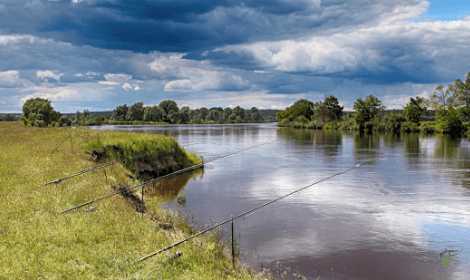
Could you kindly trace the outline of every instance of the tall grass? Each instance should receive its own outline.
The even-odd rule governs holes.
[[[92,133],[85,129],[24,127],[21,122],[0,122],[0,195],[2,202],[0,209],[0,270],[2,279],[254,279],[253,273],[239,265],[233,270],[228,249],[220,245],[215,234],[201,236],[183,244],[173,250],[183,252],[183,256],[175,259],[165,256],[171,253],[164,253],[143,262],[135,263],[137,259],[193,234],[193,229],[173,212],[160,208],[163,199],[159,197],[149,198],[146,202],[148,210],[143,218],[125,203],[122,197],[116,196],[94,203],[97,211],[89,212],[82,208],[63,214],[57,214],[62,210],[110,193],[110,185],[125,183],[132,185],[132,181],[126,176],[127,171],[121,164],[106,168],[108,184],[102,170],[88,173],[62,182],[38,188],[41,184],[79,171],[94,166],[85,152],[94,142],[78,144]],[[101,131],[99,135],[101,144],[124,140],[131,145],[133,138],[141,144],[135,146],[135,152],[145,145],[146,136],[123,132]],[[151,136],[162,147],[174,145],[173,139]],[[172,229],[163,229],[158,225],[164,222],[173,224]],[[63,142],[71,132],[73,137]],[[51,152],[59,145],[58,152]]]

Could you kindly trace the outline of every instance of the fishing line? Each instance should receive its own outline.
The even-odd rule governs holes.
[[[278,198],[270,201],[236,216],[200,232],[183,240],[173,244],[158,251],[144,257],[135,262],[140,262],[152,257],[160,253],[170,249],[177,246],[198,236],[218,227],[219,227],[236,219],[244,216],[268,205],[284,198],[291,195],[306,189],[312,186],[347,172],[351,170],[366,164],[372,162],[377,159],[388,157],[389,155],[379,157],[369,161],[361,163],[355,166],[340,172],[318,181],[309,185],[296,190]]]
[[[203,166],[208,163],[216,161],[230,156],[241,152],[245,151],[271,143],[275,141],[276,140],[272,140],[274,141],[268,142],[245,149],[232,153],[226,155],[218,158],[214,159],[186,168],[177,171],[157,178],[148,181],[135,186],[124,189],[121,190],[105,196],[92,200],[80,205],[59,212],[59,214],[67,212],[90,204],[110,197],[116,195],[125,191],[141,187],[147,184],[155,182],[184,172],[199,168],[199,167]]]

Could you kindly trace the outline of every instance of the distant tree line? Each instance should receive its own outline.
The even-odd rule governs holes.
[[[0,114],[0,121],[18,121],[20,118],[20,116],[17,116],[12,114],[6,113],[8,114]]]
[[[470,117],[470,71],[462,82],[459,78],[453,84],[446,87],[439,85],[429,99],[421,97],[411,98],[402,111],[390,111],[386,112],[381,100],[372,95],[368,95],[365,99],[359,98],[354,102],[353,108],[356,112],[344,114],[343,107],[339,106],[337,98],[332,95],[325,97],[324,101],[313,102],[305,99],[300,99],[291,106],[277,113],[278,126],[300,128],[324,128],[367,131],[418,132],[438,132],[456,135],[469,131],[470,126],[461,121]],[[432,114],[436,115],[433,122],[422,122],[423,116],[427,115],[428,109],[432,109]]]
[[[126,104],[117,107],[113,112],[111,117],[111,121],[136,121],[159,122],[164,122],[173,124],[196,123],[212,123],[216,124],[221,123],[252,123],[263,122],[264,118],[256,107],[246,110],[238,106],[233,108],[228,107],[224,109],[220,107],[215,107],[208,109],[204,107],[192,110],[187,105],[179,109],[175,101],[169,100],[164,100],[157,105],[144,107],[142,102],[138,102],[128,107]]]
[[[93,114],[86,110],[82,112],[78,111],[70,118],[54,110],[48,99],[35,98],[26,101],[23,107],[23,115],[21,118],[25,125],[41,127],[80,125],[96,125],[120,123],[159,123],[182,124],[189,123],[206,124],[239,123],[254,123],[263,122],[264,118],[260,112],[256,107],[246,110],[238,106],[233,108],[228,107],[224,109],[220,107],[206,108],[202,108],[191,110],[187,105],[179,109],[175,101],[169,100],[164,100],[158,105],[144,107],[142,102],[135,103],[129,107],[125,104],[114,109],[111,115],[93,117]]]

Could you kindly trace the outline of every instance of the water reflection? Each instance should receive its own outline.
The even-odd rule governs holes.
[[[367,134],[278,128],[272,125],[192,126],[155,127],[154,133],[165,133],[172,136],[181,143],[206,143],[192,146],[193,151],[207,159],[214,158],[277,138],[276,142],[206,165],[203,176],[183,174],[174,178],[174,182],[164,184],[154,192],[170,194],[173,199],[183,187],[187,198],[186,209],[201,219],[200,226],[211,221],[221,221],[344,170],[368,159],[377,158],[374,164],[365,165],[279,201],[235,222],[235,230],[241,232],[240,247],[257,257],[246,256],[253,266],[274,267],[279,260],[283,266],[298,267],[302,275],[315,279],[321,266],[320,279],[470,279],[470,187],[470,160],[467,139],[457,139],[443,136],[412,134]],[[447,249],[464,250],[449,260],[449,265],[443,264],[439,255]],[[177,203],[173,200],[167,204],[178,210]],[[391,156],[378,159],[381,155]],[[334,267],[334,275],[329,271]]]
[[[202,179],[204,174],[204,168],[200,168],[193,171],[186,172],[179,175],[174,176],[157,181],[152,183],[145,186],[145,194],[150,197],[159,196],[165,198],[165,201],[171,201],[175,200],[178,195],[180,191],[184,190],[190,180]]]

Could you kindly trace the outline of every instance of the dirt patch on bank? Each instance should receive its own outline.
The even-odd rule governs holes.
[[[90,155],[90,160],[99,163],[104,163],[119,160],[130,171],[134,174],[137,179],[146,181],[157,177],[166,175],[184,168],[183,160],[186,156],[183,150],[182,151],[178,145],[176,145],[169,150],[164,151],[160,150],[150,151],[144,154],[146,156],[132,155],[127,155],[127,160],[125,160],[125,150],[120,146],[110,145],[106,145],[100,148],[94,149],[87,153]]]
[[[127,189],[131,186],[125,184],[118,184],[113,186],[114,191],[121,191],[120,194],[124,198],[126,202],[130,207],[134,208],[136,212],[141,213],[145,213],[147,209],[141,198],[140,198],[130,190]]]

